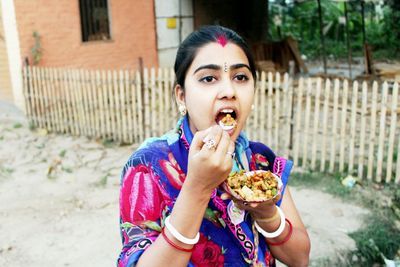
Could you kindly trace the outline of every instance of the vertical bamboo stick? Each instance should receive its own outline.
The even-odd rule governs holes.
[[[347,143],[346,145],[347,139],[346,135],[347,123],[346,125],[347,117],[347,113],[348,93],[348,81],[344,79],[343,85],[342,104],[340,134],[340,144],[339,165],[339,171],[342,172],[344,171],[344,166],[345,160],[344,162],[345,152],[345,147],[347,147]]]
[[[156,79],[155,70],[156,69],[152,68],[150,70],[150,87],[149,89],[151,90],[150,95],[151,99],[150,100],[151,123],[150,135],[152,136],[156,136],[157,135],[156,130],[156,122],[157,124],[156,117],[157,110],[156,107]]]
[[[337,130],[337,126],[338,108],[339,88],[340,84],[338,79],[337,78],[334,82],[334,94],[333,117],[331,133],[332,134],[331,145],[329,171],[332,172],[334,171],[336,155],[336,150]]]
[[[73,84],[74,83],[73,78],[73,73],[72,69],[68,69],[68,85],[70,93],[70,106],[71,112],[70,116],[71,120],[71,127],[73,127],[73,135],[78,135],[79,133],[79,128],[77,123],[78,117],[76,110],[75,92]]]
[[[95,124],[94,115],[96,111],[96,101],[93,97],[93,91],[94,91],[92,86],[93,82],[92,80],[91,71],[87,70],[85,70],[85,80],[86,88],[85,86],[86,96],[86,106],[87,110],[88,110],[86,115],[87,117],[88,123],[87,128],[88,126],[88,133],[90,137],[94,137],[95,136],[96,128]]]
[[[81,129],[81,135],[86,135],[87,137],[87,121],[85,109],[85,101],[83,97],[84,93],[84,88],[83,84],[84,80],[84,77],[81,70],[75,70],[75,81],[77,101],[79,110],[79,120],[80,124],[79,125]]]
[[[131,131],[132,141],[130,142],[134,143],[138,142],[139,138],[139,130],[138,132],[139,127],[137,111],[138,105],[138,99],[137,90],[135,72],[131,71],[129,71],[129,82],[131,86],[131,102],[130,106],[132,115],[131,122]]]
[[[39,127],[41,128],[45,128],[44,109],[44,103],[42,90],[40,82],[40,77],[39,68],[37,67],[33,67],[34,81],[34,85],[36,90],[36,94],[38,106],[38,115]]]
[[[397,118],[397,113],[398,91],[398,83],[394,83],[392,93],[391,114],[390,123],[389,140],[387,157],[386,178],[385,180],[387,184],[391,181],[392,173],[392,169],[394,149],[395,134],[396,130]]]
[[[349,173],[353,173],[354,161],[354,157],[356,130],[356,121],[358,98],[358,88],[359,86],[357,81],[356,80],[353,84],[353,89],[351,98],[352,98],[351,114],[350,131],[349,153]]]
[[[294,131],[295,139],[294,137],[293,152],[293,157],[294,165],[299,165],[299,147],[301,140],[301,129],[300,131],[301,125],[301,116],[303,92],[303,88],[304,82],[303,78],[299,78],[299,86],[297,92],[297,101],[295,113],[296,115],[295,120]]]
[[[328,78],[325,82],[324,100],[323,115],[323,119],[322,126],[323,124],[322,134],[321,155],[320,172],[325,171],[326,157],[326,153],[327,133],[328,122],[329,104],[329,100],[331,88],[331,82]]]
[[[139,71],[137,71],[136,74],[136,81],[137,99],[137,103],[136,107],[138,112],[138,123],[137,127],[139,131],[139,140],[135,141],[138,143],[143,142],[144,138],[145,138],[144,121],[144,114],[143,112],[144,108],[142,100],[143,99],[142,95],[143,89],[142,91],[141,80],[141,76]]]
[[[121,107],[119,112],[117,113],[121,114],[122,134],[122,142],[126,143],[128,142],[127,117],[127,110],[128,110],[127,106],[126,89],[125,84],[125,80],[124,71],[120,69],[119,74],[119,81],[120,95],[120,99]]]
[[[400,141],[398,141],[397,148],[397,156],[398,154],[397,159],[395,175],[396,176],[395,179],[395,183],[398,184],[400,183],[400,155],[399,157],[400,153]]]
[[[42,109],[41,107],[41,116],[43,124],[43,128],[50,130],[48,124],[49,124],[48,121],[48,103],[47,105],[48,98],[45,87],[44,82],[43,68],[39,67],[37,67],[37,68],[38,88],[40,92],[40,97]]]
[[[318,78],[316,84],[316,91],[314,107],[314,112],[312,138],[311,159],[311,168],[313,171],[316,167],[317,150],[316,149],[318,141],[318,133],[319,127],[318,129],[319,119],[320,100],[321,86],[321,78]]]
[[[51,81],[52,87],[53,97],[55,122],[56,131],[60,133],[61,131],[62,133],[62,122],[61,111],[60,90],[59,82],[56,75],[56,68],[52,68],[50,69],[49,70],[49,76]]]
[[[164,107],[164,97],[163,76],[163,70],[160,68],[158,68],[157,75],[157,86],[158,97],[156,102],[158,103],[158,109],[157,113],[158,113],[157,119],[159,124],[158,131],[157,135],[160,136],[164,133],[166,129],[165,122],[167,121],[168,117],[167,118],[167,113]]]
[[[112,100],[111,102],[112,97],[109,91],[109,87],[108,76],[110,75],[109,71],[102,71],[102,81],[103,97],[103,101],[105,113],[105,118],[106,132],[104,137],[107,138],[112,138],[112,128],[113,126],[111,120],[112,122],[111,116],[112,112],[110,107]]]
[[[305,122],[303,127],[304,131],[304,136],[302,141],[303,145],[302,162],[302,167],[304,168],[308,167],[308,152],[309,148],[308,141],[308,137],[310,132],[310,117],[311,103],[312,85],[313,87],[312,81],[309,77],[307,80],[307,86],[306,93],[305,98],[306,96],[305,116]]]
[[[111,128],[109,134],[111,138],[115,141],[119,141],[117,134],[118,133],[117,126],[118,128],[117,122],[116,109],[115,104],[116,106],[115,99],[115,90],[113,80],[113,71],[108,69],[107,74],[107,83],[108,99],[110,114],[110,122]]]
[[[170,106],[170,102],[173,106],[175,101],[171,99],[176,99],[172,97],[172,90],[169,90],[169,86],[168,77],[169,77],[167,68],[166,68],[164,69],[163,70],[163,76],[164,84],[163,82],[164,90],[164,105],[166,112],[165,112],[167,117],[166,118],[166,125],[165,123],[166,130],[169,130],[172,126],[172,114]]]
[[[121,120],[122,122],[121,116],[121,112],[122,108],[120,100],[120,91],[118,77],[118,72],[115,70],[113,70],[113,95],[115,106],[114,112],[114,116],[116,124],[116,128],[114,129],[113,130],[115,138],[121,143],[122,141],[122,125]]]
[[[55,71],[56,78],[58,82],[59,101],[61,106],[61,111],[60,115],[61,119],[61,128],[63,133],[71,133],[69,125],[68,112],[68,100],[66,94],[67,89],[66,80],[65,69],[57,68]]]
[[[127,140],[131,145],[134,141],[134,131],[133,126],[134,118],[132,114],[133,108],[135,104],[134,100],[135,98],[135,86],[134,88],[133,78],[128,70],[124,70],[124,75],[125,79],[124,79],[126,91],[126,100],[125,100],[127,104],[127,124],[128,138]]]
[[[151,133],[151,123],[150,104],[150,96],[149,89],[150,91],[149,84],[149,73],[147,68],[145,68],[144,71],[143,80],[144,78],[144,118],[145,124],[144,122],[145,128],[145,137],[146,139],[150,137]]]
[[[51,73],[49,68],[44,68],[44,74],[46,78],[47,90],[49,98],[48,105],[49,103],[49,113],[51,122],[50,124],[52,131],[56,132],[58,127],[57,120],[57,116],[56,118],[57,112],[56,100],[55,91],[55,85],[53,80],[51,76]]]
[[[279,142],[280,138],[279,137],[279,131],[281,130],[281,126],[282,124],[280,121],[280,105],[281,107],[280,100],[281,100],[280,95],[280,91],[281,77],[279,72],[276,72],[275,89],[275,114],[274,118],[275,124],[274,122],[275,131],[275,135],[274,133],[275,141],[274,139],[275,147],[278,149],[280,147]]]
[[[34,75],[33,70],[31,66],[27,66],[27,73],[29,78],[28,82],[30,91],[31,107],[31,118],[33,126],[38,127],[39,123],[37,117],[37,103],[36,92],[34,84]]]
[[[289,73],[285,73],[284,76],[282,88],[283,98],[283,104],[282,104],[284,116],[282,131],[283,129],[283,155],[285,158],[289,158],[290,150],[290,132],[291,126],[290,128],[291,120],[291,114],[292,104],[290,96],[289,87],[289,83],[290,83],[289,79],[291,79],[288,74]]]
[[[100,99],[99,92],[97,86],[97,82],[96,71],[92,70],[88,73],[90,73],[90,96],[92,103],[93,101],[92,109],[93,107],[92,114],[93,135],[94,138],[99,138],[100,136]]]
[[[79,69],[79,78],[78,82],[79,86],[79,95],[81,104],[81,108],[83,112],[83,116],[82,118],[84,133],[87,136],[92,136],[91,132],[90,117],[89,118],[90,113],[90,109],[89,105],[90,103],[88,97],[88,90],[89,92],[88,83],[88,78],[85,70],[81,69],[80,71]]]
[[[383,154],[384,150],[385,128],[386,118],[387,102],[388,86],[387,82],[384,82],[383,87],[381,104],[380,125],[379,130],[378,147],[377,162],[376,177],[376,181],[381,183],[382,179],[382,175],[383,177],[382,171],[384,156]]]
[[[377,93],[378,88],[378,84],[375,80],[372,87],[371,109],[370,124],[370,134],[368,144],[369,145],[368,160],[367,179],[372,180],[374,164],[375,164],[374,157],[375,146],[376,136],[376,104],[378,100]]]
[[[171,115],[172,123],[172,127],[175,127],[177,120],[178,113],[177,111],[177,107],[174,103],[174,105],[172,105],[172,117]],[[170,91],[171,93],[174,89],[175,74],[173,69],[171,67],[170,71],[170,75],[169,82],[170,80],[170,85],[169,87],[171,91]]]
[[[25,101],[27,116],[29,123],[33,125],[32,102],[33,98],[32,99],[31,88],[29,82],[31,78],[30,77],[29,70],[28,66],[24,66],[22,70],[23,72],[23,85]]]
[[[366,122],[367,102],[367,86],[366,82],[363,82],[362,87],[362,97],[361,118],[360,139],[359,155],[358,160],[358,178],[362,180],[363,174],[364,163],[365,153],[364,151],[365,147],[365,142]]]
[[[102,84],[102,76],[100,71],[96,69],[95,74],[95,86],[96,84],[95,90],[98,97],[99,115],[97,122],[98,127],[99,131],[98,133],[98,137],[103,138],[106,136],[106,128],[104,102],[104,96]]]
[[[248,132],[253,136],[250,138],[257,138],[254,140],[258,140],[262,142],[265,142],[265,138],[266,124],[265,126],[266,118],[266,113],[265,115],[266,108],[265,104],[266,92],[266,74],[263,70],[261,73],[261,77],[260,86],[256,92],[256,97],[255,97],[253,113],[254,113],[254,120],[252,125],[252,129]]]
[[[67,132],[73,135],[75,134],[75,130],[73,122],[73,111],[71,107],[72,103],[70,80],[69,70],[65,69],[62,74],[63,76],[63,87],[65,88],[64,93],[65,91],[65,99],[66,97],[65,104],[66,109],[65,112],[65,123]]]
[[[268,88],[267,107],[267,142],[268,146],[273,146],[272,142],[273,142],[272,134],[272,130],[273,124],[272,126],[273,119],[272,121],[273,116],[273,112],[272,108],[273,106],[272,102],[273,92],[273,76],[271,72],[269,72],[268,75]],[[262,118],[260,119],[265,119],[263,118]]]

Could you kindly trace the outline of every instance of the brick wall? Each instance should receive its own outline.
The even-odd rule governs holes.
[[[37,31],[41,37],[42,57],[39,66],[66,67],[96,69],[138,68],[138,57],[142,57],[145,67],[157,66],[157,54],[154,9],[154,1],[146,0],[109,0],[111,41],[95,41],[83,43],[81,39],[81,32],[79,6],[79,0],[14,0],[21,48],[21,58],[29,57],[31,63],[31,49],[34,44],[33,32]]]

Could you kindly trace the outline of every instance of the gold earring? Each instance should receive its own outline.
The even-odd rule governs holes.
[[[185,116],[187,112],[186,106],[182,104],[181,103],[178,107],[179,113],[182,115],[180,116]]]

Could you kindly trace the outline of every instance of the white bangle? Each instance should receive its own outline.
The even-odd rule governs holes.
[[[169,220],[171,216],[167,216],[164,223],[169,232],[178,240],[183,243],[189,245],[193,245],[197,243],[198,243],[200,237],[199,232],[196,235],[193,239],[188,238],[179,233],[177,229],[172,226]]]
[[[260,227],[256,221],[254,221],[255,226],[258,232],[262,234],[265,238],[273,238],[277,237],[284,231],[286,223],[285,218],[285,216],[282,210],[277,206],[278,211],[280,215],[281,221],[279,226],[277,230],[276,231],[271,233],[267,232]]]

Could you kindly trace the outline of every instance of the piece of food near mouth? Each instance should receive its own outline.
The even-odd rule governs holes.
[[[275,198],[280,192],[282,187],[282,183],[279,177],[269,171],[256,171],[246,172],[242,170],[242,171],[231,173],[227,179],[225,183],[225,189],[235,197],[244,201],[255,202],[260,202],[269,200]],[[227,189],[226,184],[228,187]]]
[[[234,129],[237,125],[237,123],[235,117],[236,116],[234,111],[229,109],[228,109],[221,111],[221,112],[218,116],[217,120],[219,125],[223,130],[228,131]]]

